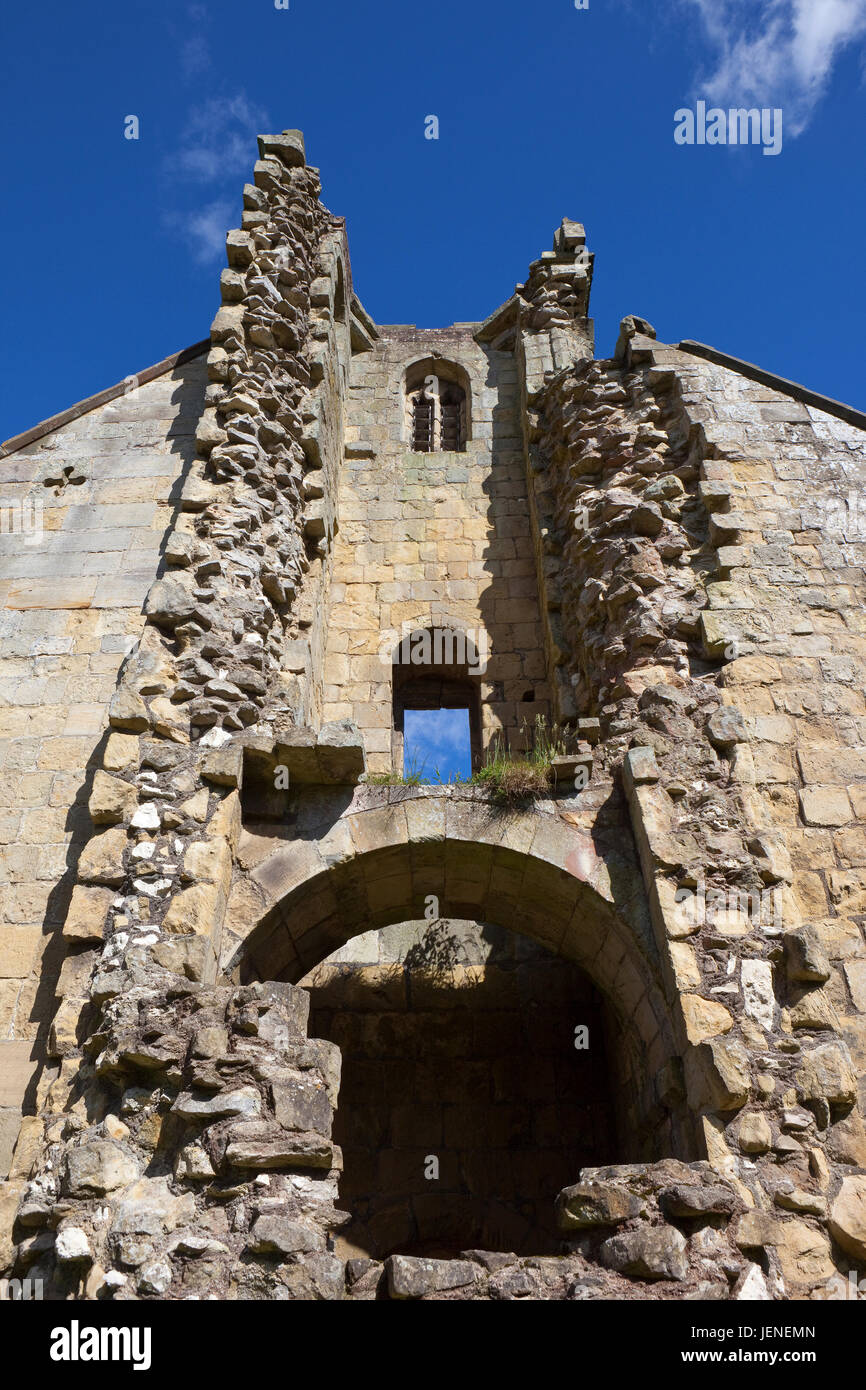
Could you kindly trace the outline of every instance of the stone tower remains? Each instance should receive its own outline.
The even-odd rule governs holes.
[[[771,1298],[820,1298],[866,1261],[866,585],[865,416],[696,343],[663,346],[643,319],[626,318],[612,359],[596,359],[588,310],[593,267],[582,226],[566,219],[516,291],[486,321],[430,330],[374,324],[354,292],[344,222],[327,211],[298,131],[263,137],[208,339],[4,445],[0,549],[3,788],[0,1003],[0,1262],[7,1273],[41,1279],[50,1298]],[[406,710],[465,709],[477,769],[496,745],[515,751],[537,718],[571,732],[542,794],[508,801],[482,780],[447,786],[401,780]]]

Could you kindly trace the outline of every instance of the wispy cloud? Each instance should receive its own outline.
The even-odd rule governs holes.
[[[407,710],[404,715],[405,766],[416,766],[426,779],[432,779],[437,769],[444,781],[454,774],[468,775],[471,769],[468,710],[464,709],[442,709],[419,711]]]
[[[783,107],[787,133],[797,135],[806,128],[828,84],[837,59],[844,49],[862,39],[866,31],[866,0],[683,0],[701,19],[707,38],[716,50],[715,67],[700,83],[700,94],[718,105]]]
[[[267,113],[249,100],[244,92],[206,98],[190,110],[177,145],[163,159],[163,176],[172,187],[174,201],[186,200],[192,192],[195,205],[182,210],[173,209],[164,213],[164,226],[185,239],[192,258],[199,264],[210,263],[225,256],[225,235],[228,228],[237,224],[239,213],[238,176],[249,176],[257,156],[256,135],[270,127]]]
[[[168,212],[164,214],[164,224],[167,229],[180,233],[186,242],[193,260],[200,264],[209,264],[225,257],[226,233],[237,218],[237,201],[226,198],[219,199],[189,212]]]
[[[178,51],[183,74],[189,80],[199,77],[212,68],[213,62],[207,31],[210,16],[204,4],[194,3],[187,6],[187,27],[179,43]]]
[[[263,109],[252,104],[242,91],[231,96],[215,96],[205,100],[191,110],[181,134],[179,145],[165,160],[165,171],[199,183],[212,182],[223,177],[249,172],[256,157],[256,136],[267,125],[267,116]]]

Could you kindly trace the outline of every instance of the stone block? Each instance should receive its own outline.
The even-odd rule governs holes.
[[[308,1253],[325,1249],[325,1235],[320,1229],[310,1224],[294,1221],[275,1213],[259,1215],[254,1224],[247,1247],[254,1254],[278,1254],[283,1257]]]
[[[170,630],[193,617],[196,611],[196,600],[193,593],[195,582],[192,575],[182,572],[167,575],[155,583],[148,593],[145,605],[145,613],[156,625]]]
[[[862,1013],[866,1013],[866,961],[850,961],[845,964],[844,969],[845,976],[855,1008]]]
[[[684,1183],[665,1188],[659,1195],[659,1206],[667,1217],[680,1220],[711,1216],[731,1216],[740,1204],[736,1194],[728,1188],[715,1184]]]
[[[69,1150],[66,1156],[64,1178],[64,1189],[70,1196],[83,1198],[106,1194],[128,1186],[139,1177],[139,1165],[121,1146],[111,1141],[95,1140]]]
[[[67,942],[95,944],[103,939],[107,915],[115,894],[110,888],[95,887],[76,885],[73,890],[63,929],[63,937]]]
[[[196,1217],[195,1199],[191,1193],[174,1195],[165,1177],[142,1177],[135,1181],[137,1174],[126,1182],[131,1184],[115,1208],[111,1226],[112,1236],[147,1236],[160,1237],[182,1227]]]
[[[557,1224],[561,1230],[567,1231],[617,1225],[644,1213],[644,1204],[640,1198],[622,1187],[602,1182],[579,1183],[562,1190],[556,1200]]]
[[[684,1281],[688,1275],[687,1242],[679,1231],[670,1227],[656,1227],[642,1226],[635,1230],[612,1236],[601,1245],[600,1254],[603,1264],[629,1277],[639,1279]]]
[[[806,925],[795,931],[786,933],[783,937],[786,959],[786,968],[789,979],[801,982],[825,983],[830,977],[831,972],[829,957],[818,931],[814,927]]]
[[[288,1167],[309,1167],[319,1169],[332,1169],[339,1157],[339,1151],[322,1135],[298,1132],[284,1133],[264,1124],[253,1122],[242,1122],[232,1128],[226,1151],[226,1161],[237,1168],[267,1170]]]
[[[852,818],[851,806],[844,786],[834,787],[824,786],[805,788],[799,792],[800,809],[805,824],[811,826],[839,826],[847,824]]]
[[[866,1176],[857,1175],[845,1177],[831,1207],[829,1221],[830,1233],[848,1256],[859,1263],[866,1261]]]
[[[113,729],[130,732],[141,732],[150,727],[150,719],[147,707],[141,697],[127,685],[121,685],[113,694],[109,708],[109,721]]]
[[[738,1139],[741,1151],[745,1153],[762,1153],[768,1151],[771,1146],[773,1138],[771,1126],[765,1116],[759,1112],[755,1112],[744,1115],[740,1122],[738,1133]]]
[[[728,1009],[718,1002],[706,1000],[695,994],[683,994],[681,1000],[687,1039],[691,1044],[699,1044],[710,1038],[729,1032],[733,1026],[733,1019]]]
[[[689,1102],[697,1110],[715,1110],[724,1112],[741,1108],[749,1100],[751,1093],[751,1076],[749,1056],[739,1039],[715,1038],[689,1048],[685,1055],[685,1072]]]
[[[57,579],[51,578],[24,580],[11,584],[5,599],[5,606],[12,610],[44,609],[49,610],[84,609],[89,608],[98,584],[96,578],[78,578],[65,576]]]
[[[741,980],[743,991],[744,1005],[746,1013],[768,1031],[772,1032],[775,1019],[775,1001],[772,966],[769,962],[756,960],[744,960],[741,969]]]
[[[0,979],[23,979],[28,975],[37,958],[37,954],[42,935],[41,927],[35,926],[11,925],[0,928]]]
[[[213,784],[237,789],[242,785],[244,768],[244,749],[240,743],[230,743],[217,748],[208,749],[201,762],[201,775],[203,779]]]
[[[306,164],[303,132],[297,130],[287,130],[279,134],[258,136],[258,145],[260,156],[264,158],[269,155],[275,156],[288,167],[302,167]]]
[[[724,706],[711,716],[707,728],[708,735],[714,746],[722,750],[732,749],[737,743],[745,742],[748,736],[744,719],[739,710],[732,706]]]
[[[474,1284],[481,1276],[480,1267],[468,1261],[458,1260],[441,1260],[395,1255],[390,1257],[386,1263],[389,1291],[393,1299],[418,1299],[430,1294],[456,1289],[463,1289]]]
[[[19,1109],[8,1109],[0,1108],[0,1260],[3,1266],[8,1262],[6,1256],[6,1242],[4,1238],[3,1225],[8,1220],[10,1230],[12,1223],[12,1213],[6,1210],[2,1198],[2,1192],[6,1184],[2,1180],[7,1177],[12,1163],[14,1150],[21,1123],[21,1117]]]
[[[273,1088],[274,1112],[278,1124],[285,1130],[314,1131],[329,1137],[332,1123],[332,1110],[330,1100],[324,1087],[309,1077],[298,1076],[283,1084],[275,1084]]]
[[[183,877],[204,884],[216,884],[225,895],[228,891],[231,880],[232,864],[232,855],[228,844],[222,837],[211,835],[207,839],[195,842],[188,847],[184,856],[183,867]]]
[[[857,1100],[857,1083],[847,1051],[837,1043],[826,1043],[805,1052],[796,1074],[795,1082],[798,1096],[801,1102],[824,1100],[831,1105],[851,1105]]]
[[[210,936],[219,931],[225,896],[217,884],[198,884],[193,887],[184,890],[174,896],[162,923],[163,930],[170,934]]]
[[[835,786],[840,788],[857,779],[866,779],[866,749],[859,747],[844,747],[840,745],[829,744],[797,749],[797,757],[804,782],[811,786],[815,784]]]
[[[636,786],[658,782],[660,775],[654,751],[651,747],[632,748],[626,755],[624,767],[627,791]]]
[[[119,778],[110,775],[98,769],[94,775],[92,790],[88,805],[90,815],[95,824],[115,824],[129,818],[132,814],[138,802],[138,794],[135,786]]]
[[[0,1109],[9,1108],[19,1113],[25,1092],[33,1074],[35,1064],[32,1058],[34,1046],[31,1041],[24,1040],[2,1039],[0,1043]]]
[[[124,864],[124,853],[128,844],[127,832],[122,827],[114,827],[92,837],[84,847],[78,863],[78,877],[84,884],[100,884],[117,886],[123,883],[126,875]]]

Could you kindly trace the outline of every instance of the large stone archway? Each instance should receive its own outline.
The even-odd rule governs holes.
[[[641,1158],[634,1125],[618,1117],[616,1104],[630,1089],[616,1068],[623,1059],[623,1033],[618,1019],[583,970],[528,938],[486,923],[426,918],[357,936],[306,975],[301,983],[311,1000],[310,1034],[338,1046],[343,1062],[333,1134],[344,1158],[339,1183],[340,1205],[352,1218],[336,1235],[335,1252],[342,1258],[385,1261],[392,1255],[455,1259],[466,1249],[515,1252],[526,1257],[559,1256],[563,1238],[552,1198],[584,1169]]]
[[[422,917],[431,903],[436,916],[492,923],[525,936],[581,968],[605,997],[618,1023],[617,1073],[622,1128],[628,1132],[630,1155],[694,1157],[695,1140],[689,1118],[675,1102],[676,1088],[668,1084],[677,1067],[678,1049],[673,1023],[676,1000],[663,977],[639,867],[625,842],[619,855],[595,844],[592,835],[562,820],[552,802],[545,809],[504,807],[476,788],[360,788],[351,796],[319,788],[297,798],[292,839],[260,823],[242,832],[237,856],[245,872],[229,903],[221,955],[225,972],[239,982],[275,980],[297,983],[316,965],[357,934]]]

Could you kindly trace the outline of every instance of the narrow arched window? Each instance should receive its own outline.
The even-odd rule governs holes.
[[[432,628],[412,630],[392,653],[393,726],[392,731],[393,766],[407,774],[416,772],[424,783],[438,781],[437,772],[445,776],[457,770],[466,777],[480,765],[483,745],[480,679],[486,665],[483,647],[480,651],[471,635],[458,629]],[[449,760],[461,766],[449,766]]]
[[[460,370],[452,364],[427,362],[414,365],[407,378],[406,398],[409,435],[413,451],[427,453],[447,451],[464,453],[469,433],[468,391],[462,382],[454,379]]]

